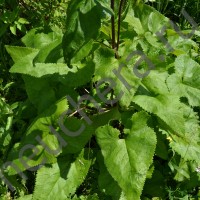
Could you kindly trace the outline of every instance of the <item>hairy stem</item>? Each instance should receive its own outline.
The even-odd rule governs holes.
[[[111,29],[112,33],[112,48],[115,49],[115,19],[114,14],[111,18],[111,22],[112,30]],[[115,2],[114,0],[111,0],[111,8],[114,12],[114,8]]]
[[[118,52],[120,40],[120,31],[121,21],[121,17],[123,5],[125,1],[126,0],[121,0],[120,3],[118,15],[118,28],[117,41],[117,45],[116,49]]]

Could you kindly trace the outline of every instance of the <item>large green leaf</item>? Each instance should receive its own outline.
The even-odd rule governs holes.
[[[106,124],[112,119],[118,119],[120,115],[117,108],[111,110],[111,111],[96,115],[90,117],[91,124],[87,124],[84,119],[81,120],[74,117],[69,117],[65,115],[68,110],[68,105],[66,99],[63,99],[58,102],[54,104],[48,109],[41,113],[31,125],[20,142],[15,145],[12,151],[9,155],[8,160],[12,160],[13,165],[15,164],[20,169],[17,171],[23,171],[37,165],[41,165],[47,163],[56,163],[56,157],[62,153],[62,155],[80,152],[90,139],[98,127]],[[16,174],[17,172],[15,168],[11,168],[9,172],[11,174]],[[76,133],[80,130],[79,134],[75,136],[71,135]],[[28,150],[22,151],[26,146]],[[20,152],[24,153],[20,157]],[[32,158],[28,157],[32,156]]]
[[[48,163],[52,163],[56,162],[55,154],[57,155],[61,152],[58,140],[56,135],[52,134],[49,127],[56,124],[58,119],[59,119],[60,115],[68,109],[68,104],[66,98],[60,100],[47,109],[36,118],[30,126],[24,136],[19,143],[15,144],[13,148],[8,157],[8,160],[11,160],[14,165],[18,166],[18,171],[23,171],[29,168],[42,164]],[[42,146],[41,140],[48,146],[48,148],[52,150],[51,152],[46,150],[46,146]],[[15,174],[18,172],[13,168],[10,169],[10,174]],[[53,150],[56,150],[54,155]],[[32,156],[32,158],[29,157]]]
[[[63,69],[62,67],[63,71],[67,72],[66,74],[61,72],[62,70],[58,73],[58,68],[55,66],[58,64],[38,64],[45,66],[45,69],[41,71],[36,69],[36,73],[41,76],[46,74],[46,76],[43,76],[39,78],[38,77],[34,77],[32,76],[33,74],[29,76],[25,75],[23,75],[23,79],[25,83],[26,89],[26,91],[30,100],[37,109],[39,113],[47,108],[53,103],[61,97],[68,94],[73,95],[74,93],[74,87],[78,87],[82,85],[86,84],[90,81],[92,76],[94,72],[94,64],[91,62],[84,65],[78,66],[70,70],[68,69],[66,65]],[[63,91],[61,95],[62,96],[58,96],[58,91],[59,89]],[[51,74],[51,72],[55,72],[55,74]],[[37,97],[40,96],[40,98]]]
[[[44,77],[45,78],[37,78],[30,76],[24,75],[23,77],[23,81],[24,79],[27,94],[30,101],[35,107],[37,110],[39,114],[50,106],[55,102],[56,102],[55,90],[54,89],[51,85],[49,79]],[[41,98],[38,98],[39,97]]]
[[[27,47],[6,46],[7,51],[11,56],[14,62],[14,64],[10,70],[10,72],[15,73],[19,73],[28,75],[36,77],[41,77],[45,75],[49,75],[57,73],[57,74],[62,75],[68,74],[69,71],[74,72],[74,70],[68,68],[66,64],[63,63],[63,56],[61,43],[62,41],[62,35],[59,31],[55,32],[57,30],[46,33],[48,34],[41,33],[35,29],[32,29],[22,40]]]
[[[157,116],[167,124],[170,129],[178,135],[182,135],[185,133],[184,122],[183,114],[181,111],[182,104],[179,102],[179,98],[175,95],[168,95],[170,96],[160,94],[155,97],[153,96],[140,95],[136,95],[133,99],[134,102],[142,108],[147,111],[156,115]]]
[[[97,38],[98,34],[101,24],[102,7],[93,0],[75,0],[70,2],[68,8],[67,13],[66,31],[63,38],[63,47],[64,55],[65,59],[70,66],[71,60],[72,59],[77,62],[85,57],[90,51],[92,47],[92,43],[91,41]],[[80,51],[82,51],[83,52],[81,54]],[[84,48],[84,51],[81,50]]]
[[[170,145],[174,151],[175,151],[185,160],[196,161],[199,165],[200,163],[200,131],[199,120],[197,114],[190,108],[186,106],[182,109],[184,109],[185,125],[185,133],[184,137],[178,137],[177,135],[173,135],[170,141]]]
[[[156,144],[156,135],[152,129],[147,126],[147,122],[149,118],[148,114],[144,112],[139,112],[141,113],[134,114],[131,120],[132,122],[132,126],[129,133],[125,135],[125,139],[119,139],[120,132],[108,125],[97,129],[96,134],[97,140],[99,145],[100,145],[106,167],[107,167],[108,171],[115,180],[118,183],[125,195],[127,200],[139,200],[140,198],[148,170],[152,161],[155,150]]]
[[[60,29],[55,27],[51,29],[53,30],[46,31],[48,30],[43,31],[45,30],[38,28],[32,29],[21,39],[25,46],[32,48],[40,49],[44,48],[52,43],[53,43],[58,40],[61,40],[63,35]]]
[[[59,98],[56,97],[57,91],[57,87],[61,87],[67,91],[63,95],[68,94],[69,87],[74,88],[85,84],[89,82],[94,72],[94,66],[93,62],[89,62],[82,64],[77,65],[72,68],[68,68],[66,64],[57,62],[57,56],[53,53],[59,51],[54,47],[57,45],[57,41],[61,42],[59,37],[56,37],[56,34],[52,33],[47,34],[37,33],[36,35],[35,31],[32,31],[24,38],[25,44],[32,47],[20,47],[6,46],[7,50],[15,63],[10,70],[10,72],[23,74],[23,78],[25,82],[26,89],[29,99],[37,109],[39,113],[47,108]],[[32,44],[28,41],[32,39]],[[42,44],[42,38],[45,38]],[[55,63],[48,63],[52,61]],[[54,37],[58,39],[54,40]],[[54,44],[56,41],[56,45]],[[37,97],[40,96],[40,98]]]
[[[165,122],[170,129],[178,135],[184,135],[185,131],[185,126],[184,122],[185,122],[183,115],[183,111],[181,109],[183,106],[179,99],[179,95],[169,93],[166,83],[167,73],[159,73],[158,71],[152,70],[148,77],[144,78],[142,82],[143,82],[144,86],[148,89],[148,93],[147,93],[143,95],[137,95],[133,97],[133,102],[134,102],[142,108],[148,112],[152,113],[159,117],[161,120]]]
[[[19,62],[20,60],[23,64],[32,65],[33,60],[37,55],[39,51],[38,49],[27,47],[10,46],[6,46],[6,48],[7,52],[8,52],[15,63]],[[25,66],[20,66],[23,67]]]
[[[98,179],[98,181],[99,189],[107,195],[111,196],[113,200],[119,200],[119,198],[121,194],[121,189],[118,184],[109,173],[104,163],[104,161],[103,157],[100,152],[97,157],[97,158],[99,165],[100,173]]]
[[[155,10],[153,10],[152,7],[150,8],[149,6],[148,8],[150,9],[152,9],[153,13],[152,11],[150,14],[148,20],[148,29],[153,33],[155,33],[161,31],[163,27],[169,25],[169,19],[167,18],[163,15]],[[145,9],[148,7],[145,5],[144,4],[144,9]],[[139,15],[138,17],[140,17]],[[136,9],[137,11],[137,8]]]
[[[44,63],[63,63],[64,59],[63,58],[63,51],[61,46],[63,34],[59,28],[53,27],[55,28],[53,28],[45,33],[44,34],[43,30],[37,29],[33,29],[28,32],[22,39],[22,42],[28,47],[40,50],[38,55],[36,59],[35,58],[35,62]]]
[[[33,196],[33,200],[50,200],[54,199],[65,200],[71,200],[70,196],[74,194],[76,190],[84,180],[87,174],[89,169],[92,162],[91,156],[90,156],[88,150],[84,150],[75,158],[74,162],[72,156],[65,157],[58,159],[58,162],[54,164],[50,167],[44,167],[40,169],[37,173],[37,175],[35,189]],[[84,155],[89,155],[89,158]]]
[[[41,63],[37,62],[34,60],[38,54],[40,50],[38,49],[31,48],[27,47],[20,47],[10,46],[6,46],[6,48],[8,52],[11,56],[14,62],[15,62],[11,69],[10,70],[11,73],[19,73],[28,75],[36,77],[40,77],[45,75],[58,73],[58,74],[62,75],[66,74],[70,71],[74,71],[68,68],[66,64],[60,63]]]
[[[68,129],[73,132],[74,131],[75,132],[81,128],[81,126],[84,126],[84,128],[81,133],[81,134],[75,137],[73,137],[69,135],[64,134],[62,129],[59,131],[61,136],[66,140],[68,144],[63,150],[63,151],[62,155],[72,153],[76,153],[82,149],[87,143],[91,138],[95,131],[99,126],[102,126],[108,124],[110,120],[117,119],[121,118],[120,117],[120,114],[117,108],[114,108],[109,111],[104,113],[94,115],[89,117],[91,121],[91,124],[86,123],[84,119],[80,120],[74,117],[68,118],[67,118],[64,120],[63,121],[64,126]],[[60,123],[60,127],[62,127],[62,120],[58,123]]]
[[[188,101],[191,106],[200,106],[200,76],[199,78],[200,70],[200,65],[187,55],[181,55],[176,58],[175,63],[175,74],[172,74],[167,80],[167,84],[171,92],[180,96],[181,97],[185,97],[189,100]]]
[[[152,33],[156,33],[157,31],[161,31],[162,27],[166,25],[167,26],[169,26],[168,19],[163,15],[157,11],[152,7],[142,3],[140,4],[134,8],[134,16],[139,19],[144,31],[147,32],[147,31],[151,31]],[[135,26],[133,23],[132,26]]]
[[[101,48],[96,51],[95,52],[94,58],[95,66],[95,78],[93,79],[97,80],[102,81],[107,79],[108,78],[112,80],[111,83],[115,92],[116,97],[122,106],[126,107],[130,105],[132,99],[131,98],[135,93],[140,83],[140,79],[134,74],[128,66],[123,63],[123,60],[119,60],[115,59],[114,53],[113,51],[108,49],[109,48]]]

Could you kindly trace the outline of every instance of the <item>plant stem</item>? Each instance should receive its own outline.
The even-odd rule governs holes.
[[[111,18],[112,33],[112,49],[115,49],[115,18],[113,14]],[[114,5],[115,1],[113,0],[111,0],[111,8],[113,11],[114,13],[114,7],[115,3]]]
[[[120,40],[120,33],[121,19],[121,15],[124,2],[124,0],[121,0],[120,3],[118,15],[118,30],[117,41],[117,45],[116,49],[118,52]]]

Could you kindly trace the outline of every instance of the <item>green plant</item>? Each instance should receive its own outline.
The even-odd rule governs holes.
[[[21,7],[24,9],[24,14],[27,15],[27,16],[32,23],[31,23],[34,27],[45,26],[53,26],[57,25],[58,26],[62,29],[63,29],[66,27],[64,26],[65,22],[66,10],[69,0],[46,0],[38,1],[40,0],[32,1],[24,0],[20,0]],[[31,12],[31,16],[30,14]]]
[[[24,108],[21,115],[30,125],[25,132],[16,132],[17,137],[12,143],[12,149],[8,153],[6,160],[12,163],[2,163],[3,179],[7,178],[7,184],[10,190],[16,187],[16,192],[11,195],[19,199],[57,199],[61,200],[70,199],[104,199],[123,200],[152,199],[157,197],[161,199],[174,198],[182,198],[188,194],[192,197],[197,196],[200,176],[196,169],[200,164],[200,138],[199,115],[200,95],[199,80],[200,65],[195,61],[198,54],[198,46],[192,39],[184,37],[175,31],[171,26],[168,19],[151,7],[135,1],[121,1],[115,5],[115,1],[75,0],[69,2],[67,13],[66,31],[63,36],[62,31],[55,27],[48,31],[41,28],[33,29],[22,38],[23,46],[5,46],[14,63],[9,72],[20,74],[24,81],[28,98],[26,102],[22,104]],[[34,189],[28,185],[29,181],[34,185]],[[159,35],[164,26],[165,30]],[[163,43],[163,36],[167,41]]]
[[[16,0],[11,0],[7,2],[3,1],[0,2],[0,12],[1,16],[0,21],[1,26],[0,37],[2,37],[6,32],[8,27],[9,29],[13,35],[17,35],[17,31],[22,33],[25,34],[27,30],[26,27],[27,24],[29,24],[29,22],[26,18],[20,17],[20,12],[21,10]]]
[[[184,8],[194,20],[198,25],[199,23],[199,11],[200,1],[198,0],[191,1],[185,0],[166,0],[168,1],[160,0],[156,0],[158,1],[152,0],[144,0],[145,3],[152,6],[160,12],[164,14],[164,15],[168,17],[172,20],[180,25],[182,29],[188,29],[192,26],[191,25],[185,18],[181,12]]]

